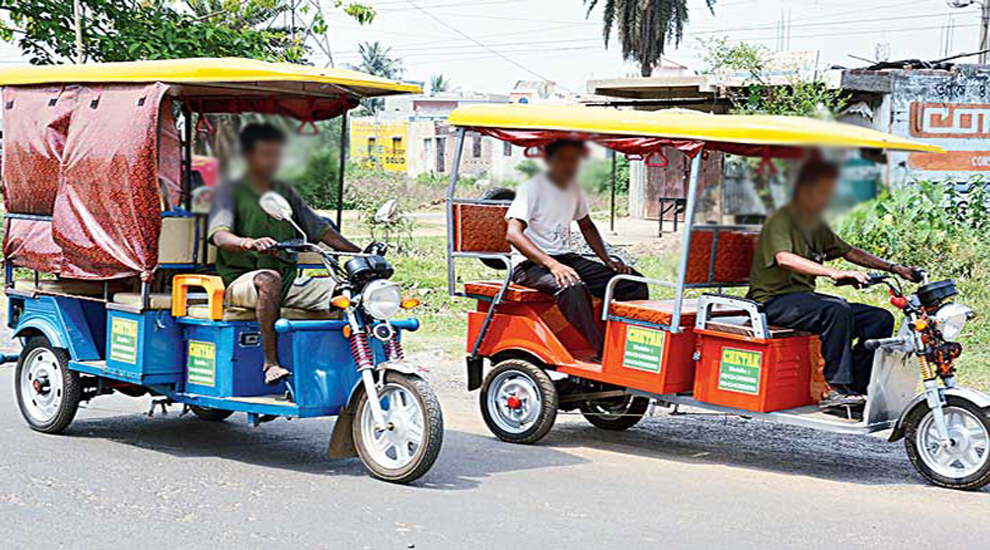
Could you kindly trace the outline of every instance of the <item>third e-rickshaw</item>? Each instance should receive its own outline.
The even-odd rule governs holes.
[[[887,285],[891,304],[902,312],[903,321],[896,336],[864,343],[876,351],[865,409],[835,417],[816,406],[826,392],[819,341],[814,335],[769,325],[760,304],[724,291],[746,285],[759,228],[748,226],[695,223],[702,188],[717,182],[701,181],[701,160],[716,152],[761,158],[764,166],[776,159],[800,159],[811,152],[835,149],[940,153],[941,148],[856,126],[799,117],[715,115],[680,111],[641,111],[561,106],[478,105],[457,109],[449,120],[460,136],[447,195],[449,287],[450,294],[477,300],[477,309],[468,314],[467,373],[469,391],[481,388],[480,406],[485,423],[500,440],[532,444],[548,434],[559,410],[579,410],[589,422],[602,429],[625,430],[638,423],[653,403],[663,406],[686,406],[839,433],[867,434],[890,429],[889,441],[904,440],[909,459],[925,479],[944,488],[975,489],[990,483],[990,395],[958,385],[955,362],[962,352],[958,336],[973,311],[952,300],[957,293],[953,280],[931,281],[920,271],[917,289],[908,293],[886,276],[871,274],[870,285]],[[685,215],[676,279],[668,281],[630,275],[615,275],[597,306],[606,337],[601,361],[580,334],[565,321],[550,296],[510,283],[510,248],[505,239],[507,200],[461,197],[457,193],[459,155],[468,132],[490,136],[526,149],[526,157],[539,157],[543,146],[562,138],[589,141],[652,165],[663,166],[674,149],[690,158]],[[672,299],[616,302],[611,294],[620,280],[638,281],[673,293]],[[493,281],[460,281],[455,267],[460,259],[478,259],[506,270],[503,278]],[[485,361],[491,366],[483,378]]]

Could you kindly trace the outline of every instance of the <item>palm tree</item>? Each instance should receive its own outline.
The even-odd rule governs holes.
[[[436,94],[449,91],[450,81],[442,74],[432,75],[430,79],[430,86],[429,91],[430,95],[436,95]]]
[[[604,0],[603,5],[603,36],[607,49],[613,28],[617,28],[618,36],[621,42],[623,59],[638,61],[642,77],[650,77],[656,65],[660,62],[667,43],[673,41],[676,48],[683,37],[684,27],[689,21],[687,0]],[[600,0],[583,0],[588,7],[588,16],[598,4]],[[716,0],[705,0],[708,7],[713,13]]]
[[[352,69],[392,80],[400,79],[404,71],[401,60],[391,56],[391,47],[385,47],[376,41],[372,43],[366,42],[359,44],[359,53],[361,60],[360,64],[350,66]],[[376,98],[362,101],[363,110],[365,115],[372,115],[384,108],[384,99]]]

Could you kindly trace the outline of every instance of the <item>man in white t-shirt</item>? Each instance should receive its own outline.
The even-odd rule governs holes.
[[[512,276],[514,282],[554,296],[563,316],[578,329],[598,354],[602,353],[604,334],[594,311],[593,296],[603,298],[608,281],[617,274],[638,274],[620,261],[610,258],[602,238],[590,216],[588,206],[577,179],[582,160],[586,155],[586,145],[581,141],[560,140],[545,146],[547,171],[521,185],[506,215],[508,221],[507,240],[512,246],[514,266]],[[616,300],[648,299],[649,295],[646,284],[624,280],[616,284],[614,295]],[[602,262],[600,264],[570,251],[571,224],[576,221],[587,243]]]

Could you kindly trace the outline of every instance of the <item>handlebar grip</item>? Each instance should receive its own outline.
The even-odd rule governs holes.
[[[866,340],[863,344],[866,349],[870,351],[874,351],[879,348],[888,345],[899,344],[903,343],[904,339],[897,337],[892,337],[890,338],[886,338]]]
[[[857,280],[852,278],[844,278],[838,280],[834,282],[834,286],[848,286],[857,284]]]

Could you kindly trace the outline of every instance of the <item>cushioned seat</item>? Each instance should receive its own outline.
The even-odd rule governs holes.
[[[295,320],[314,320],[337,319],[342,318],[340,310],[320,311],[314,311],[291,308],[281,308],[280,318]],[[252,321],[256,320],[255,310],[237,307],[225,307],[222,320],[227,321]],[[200,319],[209,319],[209,308],[206,304],[198,305],[189,304],[187,312],[189,317]]]
[[[137,292],[120,292],[113,295],[113,303],[136,307],[142,307],[141,293]],[[172,297],[170,293],[152,293],[150,296],[150,307],[147,309],[158,310],[170,310],[172,303]]]
[[[662,325],[670,325],[672,319],[674,300],[638,300],[634,301],[611,302],[609,314],[618,317]],[[684,300],[682,307],[681,326],[693,326],[695,322],[697,313],[697,300]]]
[[[538,291],[534,289],[514,284],[510,284],[510,286],[503,298],[504,301],[525,302],[546,302],[553,301],[553,297]],[[494,281],[474,281],[465,284],[465,291],[468,295],[494,298],[502,286],[502,282]]]
[[[61,279],[59,280],[42,280],[36,285],[34,281],[19,280],[14,282],[14,289],[23,291],[34,292],[45,292],[70,295],[75,295],[91,297],[103,297],[104,289],[103,281],[74,280],[70,279]],[[112,281],[110,287],[112,293],[116,289],[120,290],[124,283],[117,281]]]

